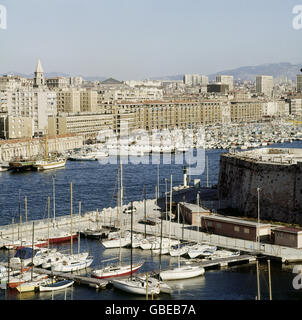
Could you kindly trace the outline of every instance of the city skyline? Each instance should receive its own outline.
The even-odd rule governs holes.
[[[119,0],[109,3],[102,1],[91,0],[88,5],[78,0],[61,2],[57,0],[40,2],[35,0],[30,0],[25,3],[20,3],[15,0],[1,0],[1,4],[7,8],[7,30],[0,30],[0,38],[3,45],[1,52],[0,73],[15,72],[31,74],[38,59],[41,59],[45,72],[58,72],[74,75],[110,77],[122,80],[133,79],[142,79],[190,73],[209,74],[242,66],[249,66],[286,61],[293,63],[301,63],[299,55],[301,48],[301,30],[295,30],[292,25],[293,14],[292,10],[297,1],[268,1],[264,4],[259,1],[243,4],[236,0],[227,3],[219,2],[214,5],[203,1],[173,1],[168,0],[163,3],[146,1],[127,1]],[[282,39],[286,39],[287,46],[281,46]],[[16,43],[21,49],[16,51]]]

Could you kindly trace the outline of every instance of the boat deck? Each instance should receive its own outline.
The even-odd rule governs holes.
[[[34,272],[45,274],[49,275],[51,277],[55,276],[59,279],[68,279],[73,280],[78,283],[81,284],[85,284],[98,289],[101,288],[106,288],[106,287],[109,282],[106,280],[94,278],[88,276],[84,276],[71,273],[56,272],[54,271],[38,268],[34,268]]]

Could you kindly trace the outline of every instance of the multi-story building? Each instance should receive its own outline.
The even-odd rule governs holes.
[[[259,94],[263,94],[269,97],[272,97],[273,89],[273,78],[272,76],[262,75],[258,75],[260,76],[256,76],[256,92]]]
[[[97,112],[98,110],[98,95],[97,91],[87,89],[87,90],[80,91],[80,108],[81,112]]]
[[[33,133],[33,119],[30,117],[17,117],[7,116],[4,116],[0,117],[0,137],[6,139],[15,139],[27,137],[32,137]]]
[[[302,92],[302,74],[298,75],[296,77],[296,86],[297,92]]]
[[[81,87],[83,83],[83,78],[79,76],[77,77],[70,77],[69,80],[69,85],[72,87]]]
[[[57,111],[58,113],[62,112],[67,113],[72,113],[79,112],[81,111],[80,106],[80,91],[75,89],[64,89],[56,92],[57,100]]]
[[[250,100],[235,101],[231,101],[230,104],[230,112],[231,122],[234,123],[243,122],[247,122],[261,120],[264,114],[263,111],[263,101],[248,99]]]
[[[26,89],[11,91],[7,92],[6,110],[8,115],[14,117],[23,117],[27,118],[29,117],[33,119],[33,131],[37,134],[43,134],[47,132],[48,120],[48,116],[51,115],[56,114],[56,97],[54,92],[49,91],[45,91],[41,89],[37,88]]]
[[[87,137],[92,137],[97,135],[100,130],[110,129],[114,129],[113,120],[113,114],[104,114],[87,112],[85,113],[62,113],[56,117],[50,116],[48,119],[49,135],[76,134],[81,134]]]
[[[123,101],[128,100],[132,101],[151,100],[163,99],[163,90],[155,87],[146,87],[142,86],[140,87],[136,87],[132,88],[130,87],[126,88],[110,89],[102,89],[98,91],[98,103],[108,102],[113,101]]]
[[[73,88],[63,89],[56,92],[57,98],[57,108],[58,112],[70,113],[83,112],[97,112],[98,106],[98,95],[97,91],[89,89],[80,89],[80,90]]]
[[[230,75],[217,75],[216,78],[216,83],[223,84],[229,85],[228,86],[230,91],[232,91],[234,88],[234,77]]]
[[[229,85],[227,84],[217,83],[207,84],[207,92],[212,93],[217,93],[226,94],[229,90]]]
[[[208,77],[200,74],[185,74],[183,80],[185,85],[193,86],[200,85],[207,85],[208,83]]]
[[[48,88],[52,90],[55,89],[60,89],[67,88],[69,86],[70,82],[71,81],[67,78],[61,77],[53,77],[55,78],[50,78],[46,79],[46,83]]]

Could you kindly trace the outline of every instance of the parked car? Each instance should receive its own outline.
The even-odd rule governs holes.
[[[156,225],[156,221],[149,219],[142,219],[138,221],[138,223],[143,224],[150,225],[154,225],[152,226]]]
[[[129,208],[125,208],[123,211],[123,213],[125,213],[130,214],[131,212],[131,207],[127,207]],[[137,209],[135,208],[137,207],[133,207],[133,213],[135,213]]]

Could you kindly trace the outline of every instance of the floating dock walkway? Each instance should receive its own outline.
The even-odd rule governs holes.
[[[90,277],[88,276],[84,276],[78,275],[74,273],[70,273],[56,272],[49,270],[38,268],[34,268],[34,272],[48,275],[51,277],[55,277],[61,279],[68,279],[73,280],[79,284],[83,284],[88,285],[97,289],[105,289],[109,281]]]

